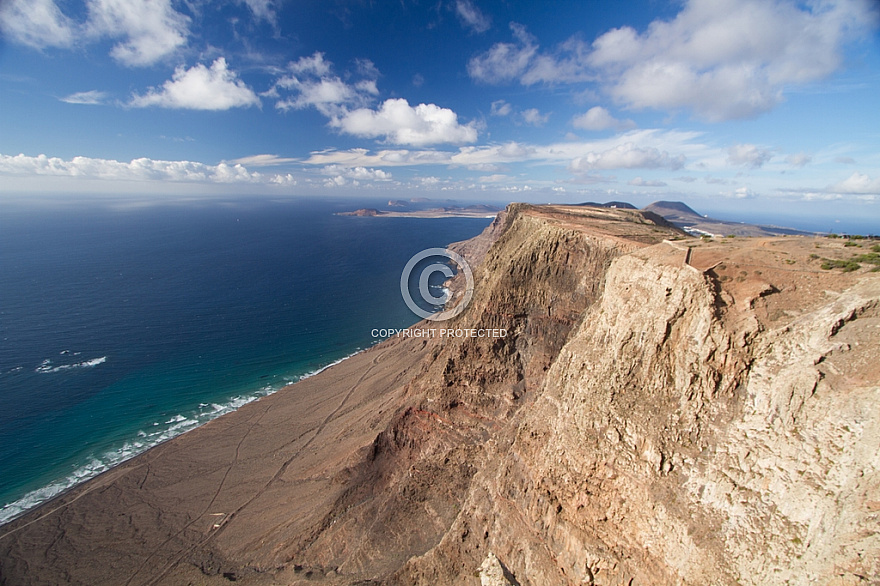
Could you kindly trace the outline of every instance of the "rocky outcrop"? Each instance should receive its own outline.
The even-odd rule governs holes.
[[[475,268],[475,294],[468,310],[441,327],[505,330],[506,337],[393,339],[311,379],[174,440],[0,530],[0,575],[10,583],[64,578],[70,583],[144,583],[357,584],[868,584],[880,581],[880,275],[822,271],[814,258],[846,254],[842,246],[825,240],[791,238],[696,241],[636,210],[513,204],[480,238],[455,248],[483,261]],[[107,567],[96,571],[82,548],[100,537]],[[71,523],[92,517],[98,526]]]

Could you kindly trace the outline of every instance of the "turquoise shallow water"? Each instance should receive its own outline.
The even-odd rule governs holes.
[[[368,206],[377,207],[381,202],[306,199],[279,201],[242,198],[131,207],[98,201],[68,205],[4,204],[0,218],[0,508],[0,522],[142,451],[375,343],[373,328],[404,327],[418,320],[404,304],[399,288],[400,271],[414,253],[477,235],[491,220],[336,217],[332,212]]]

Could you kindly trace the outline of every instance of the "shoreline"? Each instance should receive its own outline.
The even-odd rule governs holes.
[[[296,383],[296,392],[273,393],[152,448],[30,510],[0,528],[0,574],[12,579],[22,568],[15,560],[28,559],[25,575],[40,575],[49,583],[188,583],[206,578],[203,572],[180,562],[179,556],[209,542],[225,546],[246,543],[251,532],[281,534],[280,540],[288,544],[343,494],[343,478],[395,418],[409,383],[420,370],[425,351],[420,341],[391,338],[328,366]],[[81,551],[112,551],[113,564],[97,564]],[[46,547],[59,548],[48,567],[35,560]],[[55,530],[59,523],[68,528],[59,540]],[[130,535],[130,527],[137,527],[137,536]],[[267,560],[277,555],[266,549]]]
[[[0,529],[23,516],[60,498],[84,484],[96,479],[166,443],[201,428],[210,423],[239,410],[246,405],[257,402],[315,376],[378,345],[374,344],[367,348],[361,348],[343,357],[301,375],[295,380],[288,380],[278,388],[266,385],[251,391],[238,394],[222,404],[210,403],[200,403],[199,408],[213,406],[215,410],[205,413],[204,419],[191,419],[179,413],[163,423],[172,426],[161,431],[154,442],[142,443],[137,441],[144,433],[142,429],[133,436],[126,438],[121,446],[108,448],[98,457],[91,456],[91,461],[77,466],[70,474],[28,492],[19,498],[0,507]],[[163,425],[154,421],[153,426]]]

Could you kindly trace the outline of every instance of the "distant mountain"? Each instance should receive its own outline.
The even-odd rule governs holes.
[[[656,201],[643,209],[652,211],[670,219],[671,216],[677,215],[682,217],[703,219],[702,216],[683,202],[667,201]]]
[[[691,234],[698,236],[704,234],[719,236],[735,235],[742,236],[808,235],[813,233],[782,227],[757,225],[720,220],[701,215],[683,202],[669,201],[659,201],[646,206],[643,211],[652,212],[661,216],[673,224]]]

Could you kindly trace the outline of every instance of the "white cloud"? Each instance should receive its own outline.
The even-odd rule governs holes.
[[[715,121],[754,117],[775,107],[782,99],[785,88],[822,80],[841,68],[843,45],[866,34],[877,22],[877,11],[869,0],[822,0],[800,4],[790,0],[688,0],[673,20],[654,20],[642,34],[629,26],[610,30],[597,38],[590,47],[575,37],[549,52],[540,50],[538,43],[521,25],[511,24],[515,43],[498,43],[469,61],[468,72],[474,80],[486,83],[518,82],[524,85],[597,81],[603,90],[625,108],[669,110],[688,109],[704,120]]]
[[[842,0],[838,2],[818,2],[801,5],[784,0],[690,0],[672,21],[655,20],[642,35],[628,27],[610,30],[594,42],[589,62],[603,73],[607,91],[621,103],[629,107],[667,109],[690,108],[700,117],[712,121],[753,117],[774,107],[781,99],[785,86],[820,80],[837,70],[842,61],[841,48],[846,41],[865,32],[876,19],[868,2],[857,0]]]
[[[785,160],[786,162],[795,167],[803,167],[808,164],[812,161],[812,156],[806,153],[795,153],[787,156]]]
[[[380,74],[370,60],[360,60],[356,62],[357,72],[361,79],[352,83],[345,82],[339,76],[332,74],[332,63],[326,60],[323,53],[317,52],[308,57],[302,57],[288,66],[289,73],[279,78],[269,93],[274,97],[280,96],[280,90],[292,91],[293,95],[277,100],[276,108],[281,110],[314,108],[329,118],[338,117],[352,107],[362,107],[368,105],[378,94],[376,79]]]
[[[257,167],[282,165],[297,162],[299,159],[291,158],[283,158],[276,155],[268,154],[258,154],[229,161],[234,164],[240,164],[246,166],[252,166]]]
[[[512,178],[508,175],[502,174],[494,174],[492,175],[479,177],[478,180],[481,183],[492,183],[505,182]]]
[[[126,66],[146,66],[154,64],[170,56],[186,45],[189,34],[190,18],[174,10],[170,0],[85,0],[88,18],[83,22],[76,22],[64,14],[53,0],[9,0],[0,4],[0,29],[9,40],[39,49],[54,47],[67,48],[105,38],[121,39],[111,50],[111,56]]]
[[[275,6],[273,0],[244,0],[245,3],[257,19],[263,19],[272,24],[276,24],[276,19]]]
[[[480,33],[487,31],[491,26],[491,19],[487,16],[476,6],[472,0],[456,0],[455,5],[455,11],[462,24],[469,28],[475,32]]]
[[[332,63],[324,59],[324,54],[320,52],[316,52],[312,55],[307,57],[302,57],[295,62],[289,64],[288,69],[294,74],[308,74],[318,76],[324,76],[329,74],[332,66]]]
[[[589,167],[591,163],[597,168],[680,168],[688,159],[720,158],[721,152],[696,141],[702,133],[648,129],[628,132],[621,135],[592,141],[568,141],[542,145],[513,142],[475,146],[460,146],[456,151],[425,149],[420,150],[390,149],[374,152],[361,148],[340,151],[334,150],[314,152],[303,163],[309,165],[331,165],[378,167],[437,165],[457,166],[489,173],[501,172],[507,164],[522,162],[563,166],[570,166],[573,160],[582,158],[581,166]]]
[[[348,182],[345,177],[339,175],[332,178],[328,178],[328,179],[324,181],[323,186],[331,188],[344,186],[348,184]]]
[[[337,164],[343,166],[410,166],[425,165],[448,164],[451,160],[453,153],[433,150],[413,151],[405,149],[396,149],[382,150],[372,155],[367,149],[359,148],[342,151],[333,150],[313,152],[309,158],[303,162],[309,165],[324,165]]]
[[[321,174],[339,176],[349,179],[359,181],[388,181],[392,180],[392,174],[380,169],[366,168],[361,166],[355,167],[348,167],[337,165],[328,165],[321,170]]]
[[[53,0],[9,0],[0,3],[0,29],[6,37],[18,43],[38,49],[49,47],[68,47],[73,44],[77,26],[66,16],[62,13]]]
[[[166,81],[161,88],[152,88],[146,95],[134,95],[129,104],[135,107],[157,106],[167,108],[203,110],[226,110],[236,107],[260,106],[260,101],[256,94],[240,80],[235,72],[228,69],[225,59],[221,57],[216,59],[209,69],[202,64],[198,64],[187,70],[183,67],[178,67],[173,75],[172,80]]]
[[[655,180],[646,180],[641,177],[636,177],[628,182],[627,184],[640,187],[664,187],[668,185],[664,182]]]
[[[60,98],[60,101],[72,104],[97,105],[103,104],[108,96],[106,92],[95,90],[79,92]]]
[[[155,160],[147,158],[140,158],[127,162],[86,157],[75,157],[69,160],[41,155],[33,157],[22,154],[12,156],[0,154],[0,174],[19,176],[48,176],[90,179],[133,181],[161,181],[184,182],[290,184],[293,178],[285,175],[265,175],[250,171],[241,164],[228,164],[208,165],[200,162]]]
[[[639,147],[629,141],[601,152],[591,152],[573,159],[570,165],[570,169],[575,172],[595,170],[626,169],[644,168],[649,169],[659,168],[678,169],[684,165],[685,159],[684,155],[672,156],[667,152],[651,147]]]
[[[358,100],[360,96],[357,89],[334,77],[322,79],[315,81],[295,82],[291,81],[289,87],[294,87],[300,92],[294,99],[282,100],[276,103],[276,108],[283,110],[314,107],[324,114],[330,116],[336,113],[339,106],[346,103]]]
[[[508,103],[504,100],[496,100],[491,103],[490,115],[503,117],[511,114],[513,109],[511,104]]]
[[[732,191],[724,192],[719,193],[724,197],[735,199],[753,199],[758,197],[758,195],[748,187],[743,186],[736,189]]]
[[[755,144],[739,144],[733,146],[728,149],[728,162],[734,165],[740,165],[752,168],[758,168],[771,159],[773,154],[770,151],[758,148]]]
[[[444,143],[461,143],[474,142],[477,138],[477,133],[474,123],[463,125],[459,124],[457,116],[452,110],[440,107],[433,104],[420,104],[412,108],[405,99],[389,99],[384,102],[378,110],[362,108],[347,112],[331,121],[331,125],[348,134],[368,138],[382,138],[390,143],[417,146]]]
[[[591,108],[585,113],[575,117],[572,121],[572,125],[577,128],[592,131],[600,131],[610,129],[619,130],[633,128],[636,124],[631,120],[619,120],[613,117],[608,110],[600,106],[596,106]]]
[[[578,39],[571,39],[561,44],[552,52],[541,52],[535,38],[528,32],[524,26],[517,23],[510,23],[510,27],[515,39],[515,43],[497,43],[485,52],[470,59],[468,63],[468,73],[474,80],[485,83],[503,83],[516,80],[525,85],[533,85],[539,83],[554,83],[588,81],[594,78],[586,66],[586,55],[589,48]]]
[[[872,180],[868,175],[855,172],[847,179],[834,185],[829,187],[827,191],[834,193],[875,195],[880,195],[880,177],[876,178]]]
[[[151,66],[173,54],[186,45],[190,19],[173,8],[170,0],[85,0],[88,17],[84,22],[76,22],[62,12],[53,0],[9,0],[0,4],[0,29],[7,38],[15,42],[39,49],[50,47],[68,48],[103,39],[121,39],[110,51],[111,56],[125,66]]]
[[[484,53],[473,58],[469,61],[467,67],[469,75],[475,80],[487,83],[496,83],[507,82],[522,77],[529,67],[538,50],[535,40],[522,25],[511,22],[510,26],[517,43],[498,43]]]
[[[90,0],[88,4],[89,14],[88,28],[95,37],[125,38],[111,49],[111,56],[125,65],[132,66],[144,66],[153,64],[169,56],[187,43],[189,18],[173,9],[170,0]]]
[[[533,108],[522,111],[520,114],[524,123],[528,125],[539,127],[544,125],[548,121],[550,114],[542,114],[538,109]]]

